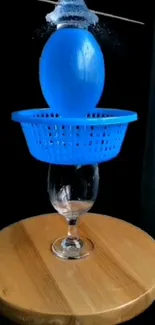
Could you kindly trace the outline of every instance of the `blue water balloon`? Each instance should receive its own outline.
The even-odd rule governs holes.
[[[62,116],[76,117],[79,116],[85,116],[85,113],[93,111],[99,101],[103,91],[105,80],[105,71],[104,58],[100,47],[92,34],[88,30],[77,28],[63,28],[56,31],[48,40],[42,52],[40,60],[39,72],[41,89],[45,99],[50,108]]]

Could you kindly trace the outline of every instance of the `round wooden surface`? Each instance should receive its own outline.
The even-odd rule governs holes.
[[[66,234],[67,228],[64,218],[56,214],[29,218],[4,229],[0,233],[0,311],[9,318],[21,324],[46,325],[108,325],[121,323],[134,317],[149,307],[155,298],[155,241],[141,230],[127,223],[117,219],[100,215],[88,214],[81,218],[79,233],[83,236],[89,237],[95,244],[94,252],[86,259],[75,261],[66,261],[58,259],[50,252],[50,245],[55,239]]]

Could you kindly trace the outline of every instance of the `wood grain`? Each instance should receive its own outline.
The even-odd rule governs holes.
[[[134,317],[149,307],[155,298],[155,241],[141,230],[127,223],[117,219],[100,215],[88,214],[82,217],[79,231],[82,236],[89,237],[95,244],[94,252],[88,258],[78,261],[64,261],[56,258],[50,251],[50,245],[57,238],[66,234],[66,224],[64,218],[56,214],[29,218],[4,229],[0,233],[0,310],[4,315],[21,324],[39,325],[109,325],[121,323]]]

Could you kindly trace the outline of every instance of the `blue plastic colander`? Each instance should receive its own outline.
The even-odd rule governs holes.
[[[96,164],[111,160],[116,157],[119,153],[123,144],[127,129],[129,123],[137,120],[137,113],[129,111],[114,109],[94,109],[94,113],[91,112],[80,118],[63,118],[58,114],[46,109],[33,109],[35,110],[30,110],[15,112],[12,115],[12,119],[20,123],[30,152],[32,156],[41,161],[52,164],[67,165],[77,165]]]

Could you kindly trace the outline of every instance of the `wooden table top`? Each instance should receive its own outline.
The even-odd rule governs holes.
[[[149,236],[138,228],[118,219],[92,214],[87,214],[81,218],[79,233],[83,236],[90,238],[95,244],[94,252],[87,258],[76,261],[66,261],[55,258],[50,249],[51,243],[58,237],[65,236],[67,229],[65,219],[57,214],[51,214],[27,219],[3,229],[0,233],[0,310],[4,315],[21,324],[46,325],[113,325],[129,320],[142,312],[150,306],[155,299],[155,241]]]

